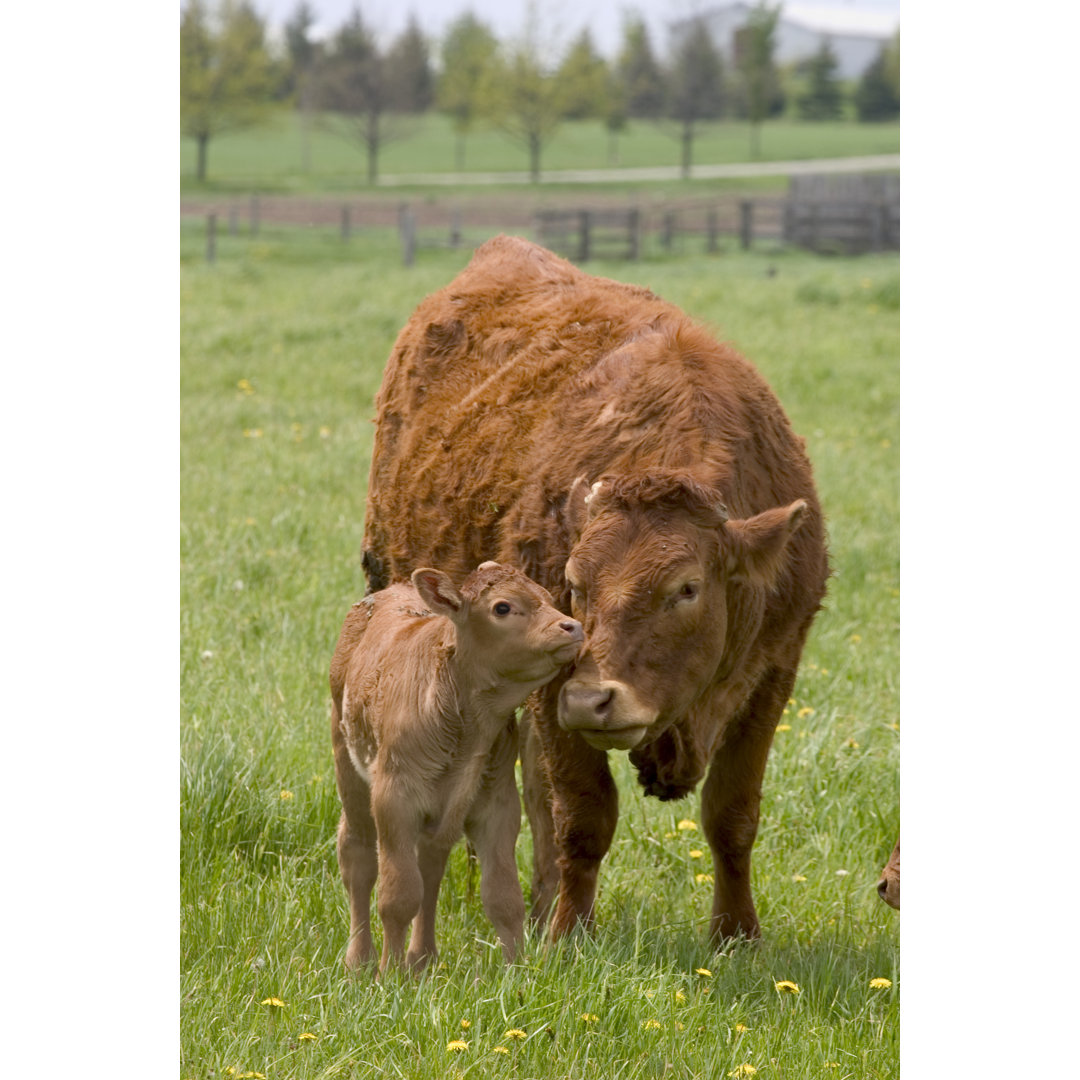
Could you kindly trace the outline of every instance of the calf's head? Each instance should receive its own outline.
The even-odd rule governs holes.
[[[585,625],[585,643],[572,676],[560,689],[558,715],[564,729],[577,732],[596,749],[629,749],[655,738],[708,687],[722,677],[741,640],[757,632],[767,591],[775,586],[786,564],[788,539],[798,527],[808,504],[801,500],[742,520],[730,520],[718,491],[686,472],[667,470],[631,477],[606,477],[591,486],[579,479],[570,494],[570,516],[579,534],[565,568],[573,615]]]
[[[548,592],[515,568],[493,562],[484,562],[456,589],[447,574],[427,567],[413,572],[412,583],[432,613],[448,617],[455,627],[457,656],[477,670],[481,678],[532,688],[550,681],[561,668],[577,656],[584,634],[579,622],[556,609]]]

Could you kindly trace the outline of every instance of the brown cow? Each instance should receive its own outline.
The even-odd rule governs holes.
[[[423,567],[412,574],[412,585],[397,584],[354,605],[346,618],[331,665],[332,733],[337,781],[343,807],[337,843],[340,871],[350,898],[351,928],[345,963],[354,968],[373,959],[369,899],[377,877],[381,880],[378,906],[384,934],[380,973],[391,961],[401,962],[409,922],[415,919],[406,964],[418,968],[435,955],[434,924],[437,896],[450,848],[465,831],[481,863],[481,898],[509,960],[521,942],[524,907],[514,851],[520,824],[520,804],[513,773],[518,741],[512,712],[576,656],[583,636],[580,624],[552,607],[550,595],[515,569],[487,561],[465,580],[459,592],[444,573]]]
[[[525,798],[534,844],[533,915],[541,918],[558,896],[550,932],[557,937],[592,918],[600,864],[611,843],[619,810],[605,751],[626,748],[647,793],[666,800],[685,796],[705,777],[701,816],[715,866],[711,936],[760,933],[749,884],[763,773],[775,726],[792,690],[805,637],[823,597],[828,573],[822,518],[805,449],[766,383],[749,363],[649,290],[587,275],[543,249],[518,238],[498,237],[481,246],[460,276],[421,303],[395,342],[380,391],[365,527],[364,562],[370,588],[379,588],[428,562],[460,570],[486,554],[521,567],[584,623],[587,638],[572,678],[555,680],[533,700],[522,733]]]
[[[881,899],[898,911],[900,907],[900,843],[898,839],[891,855],[881,874],[881,877],[877,885],[877,891]]]

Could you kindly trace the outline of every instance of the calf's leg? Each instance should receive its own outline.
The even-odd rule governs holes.
[[[714,868],[714,893],[709,936],[716,942],[740,934],[753,938],[760,936],[760,928],[750,889],[751,853],[758,825],[762,781],[773,732],[794,684],[795,673],[771,669],[753,691],[744,710],[733,722],[714,756],[702,791],[702,825],[713,854]]]
[[[405,960],[405,944],[409,926],[420,910],[423,898],[423,880],[417,856],[418,824],[416,811],[406,800],[394,797],[392,779],[380,792],[377,787],[373,794],[373,811],[378,834],[378,854],[379,890],[378,909],[383,929],[383,948],[379,969],[380,975],[391,963],[400,964]]]
[[[524,904],[515,857],[515,845],[520,828],[521,808],[514,776],[514,761],[517,739],[511,730],[496,748],[491,768],[465,822],[466,832],[476,851],[481,867],[481,897],[484,909],[495,929],[507,961],[512,961],[523,941]]]
[[[438,895],[450,848],[447,844],[430,840],[421,834],[417,847],[418,865],[422,883],[422,898],[420,910],[414,918],[406,964],[412,968],[422,968],[436,957],[435,921]]]

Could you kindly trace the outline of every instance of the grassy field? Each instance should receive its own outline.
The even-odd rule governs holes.
[[[312,128],[307,135],[307,169],[305,165],[305,134],[298,112],[285,110],[264,127],[220,137],[209,144],[207,187],[218,190],[249,189],[284,192],[335,192],[366,187],[366,160],[361,148],[328,131]],[[815,123],[776,119],[762,126],[762,161],[853,156],[899,152],[899,124]],[[435,113],[398,123],[399,137],[386,143],[378,166],[382,175],[454,172],[454,137],[447,118]],[[599,121],[564,122],[543,153],[542,164],[546,170],[610,168],[608,135]],[[679,164],[679,142],[655,125],[637,122],[619,138],[618,164],[623,167]],[[528,162],[525,150],[495,130],[479,128],[467,140],[466,171],[527,171]],[[695,164],[742,162],[750,159],[749,125],[729,120],[704,126],[694,146]],[[195,145],[191,139],[180,139],[181,189],[188,193],[206,189],[195,183]]]
[[[898,831],[898,600],[899,264],[895,255],[828,260],[798,253],[742,253],[591,266],[595,272],[645,284],[735,342],[768,377],[807,443],[828,520],[834,575],[768,768],[753,874],[764,940],[712,951],[703,932],[711,894],[697,795],[671,805],[642,798],[623,754],[611,755],[622,798],[619,826],[601,876],[597,932],[548,948],[532,936],[519,963],[503,966],[463,850],[453,852],[440,898],[438,966],[421,979],[348,977],[343,967],[348,911],[333,852],[338,809],[329,740],[327,668],[341,620],[365,589],[359,555],[374,394],[394,335],[417,302],[460,270],[468,253],[424,252],[410,271],[401,267],[394,235],[371,234],[344,252],[333,236],[265,228],[257,239],[222,237],[216,266],[203,263],[201,232],[192,226],[181,233],[182,612],[181,1076],[349,1077],[702,1078],[897,1077],[899,1045],[898,915],[879,902],[873,886]],[[520,877],[527,886],[532,851],[526,823],[518,847]]]

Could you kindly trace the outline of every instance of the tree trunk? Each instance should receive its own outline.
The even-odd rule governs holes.
[[[367,149],[367,182],[371,186],[376,185],[378,154],[380,141],[379,118],[377,114],[369,113],[368,117],[366,145]]]
[[[683,179],[689,179],[692,161],[693,127],[691,123],[687,122],[683,126],[681,142],[681,171]]]
[[[752,120],[750,127],[751,136],[750,147],[751,158],[756,161],[760,156],[760,124]]]
[[[455,171],[460,173],[464,171],[465,163],[465,135],[459,132],[456,137],[455,146]]]
[[[618,132],[611,129],[609,132],[608,153],[608,164],[616,167],[619,163],[619,155]]]
[[[202,133],[197,136],[197,179],[200,183],[206,181],[207,161],[207,151],[209,139],[209,133]]]
[[[539,184],[540,178],[541,141],[538,135],[532,134],[529,138],[530,168],[530,177],[533,184]]]

